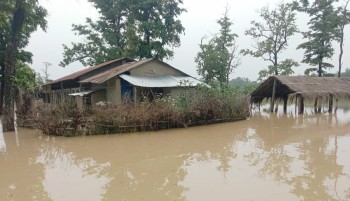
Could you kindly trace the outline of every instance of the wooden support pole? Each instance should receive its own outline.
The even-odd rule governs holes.
[[[304,98],[301,94],[299,97],[298,95],[299,101],[298,110],[298,114],[303,114],[304,112]]]
[[[272,94],[271,98],[270,111],[271,112],[273,112],[275,101],[276,87],[277,83],[276,78],[272,78],[274,79],[273,86]]]
[[[138,103],[137,90],[136,86],[133,86],[133,94],[134,92],[133,96],[133,100],[135,105]]]
[[[318,111],[316,112],[321,113],[322,99],[321,97],[319,100],[318,98]]]
[[[314,107],[314,112],[317,113],[317,109],[318,97],[315,98]]]
[[[298,94],[295,98],[295,115],[297,113],[298,99]]]
[[[286,113],[287,113],[287,108],[288,100],[288,96],[285,96],[283,99],[283,112]]]
[[[330,94],[329,101],[329,107],[328,112],[331,113],[332,113],[333,107],[333,96],[334,95]]]
[[[338,98],[336,98],[336,101],[334,113],[336,113],[338,108]]]

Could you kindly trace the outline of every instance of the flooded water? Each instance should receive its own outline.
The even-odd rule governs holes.
[[[69,138],[45,136],[34,130],[20,128],[14,133],[0,133],[0,200],[69,200],[73,201],[122,200],[147,200],[165,201],[169,200],[198,201],[253,201],[289,201],[350,200],[350,109],[339,109],[337,114],[330,115],[325,113],[316,115],[310,112],[302,116],[295,116],[292,111],[287,115],[255,114],[251,119],[238,122],[171,130],[133,134],[93,136]]]

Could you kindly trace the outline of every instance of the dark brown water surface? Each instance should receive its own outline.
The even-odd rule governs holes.
[[[251,119],[237,122],[181,129],[176,129],[134,134],[93,136],[69,138],[45,136],[34,130],[19,128],[16,132],[0,133],[0,200],[50,200],[61,201],[132,200],[152,200],[163,201],[172,200],[205,201],[261,201],[289,201],[350,200],[350,111],[346,109],[339,109],[336,114],[330,115],[326,113],[316,115],[309,111],[303,116],[295,116],[292,111],[287,115],[269,115],[265,113],[255,114]]]

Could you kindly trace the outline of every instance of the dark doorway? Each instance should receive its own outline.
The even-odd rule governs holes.
[[[122,79],[121,80],[121,92],[122,98],[126,99],[133,100],[134,93],[134,89],[133,85],[132,85],[128,82]]]

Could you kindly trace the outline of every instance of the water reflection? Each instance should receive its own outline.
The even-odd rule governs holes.
[[[111,163],[107,162],[102,164],[97,164],[97,162],[91,158],[84,158],[80,159],[76,158],[75,154],[71,152],[65,153],[64,148],[62,147],[43,144],[39,151],[39,155],[36,159],[37,164],[43,165],[44,169],[44,175],[43,184],[45,192],[50,192],[50,198],[53,200],[101,200],[105,191],[105,186],[110,182],[111,178],[107,175],[107,171]]]
[[[2,132],[2,125],[0,121],[0,153],[2,153],[2,154],[6,152],[6,146],[3,133]]]
[[[188,200],[192,201],[213,200],[350,200],[350,136],[349,111],[339,109],[335,115],[308,113],[302,116],[294,113],[269,115],[263,112],[246,121],[182,129],[177,129],[138,134],[81,137],[77,138],[47,137],[32,130],[18,129],[18,147],[14,133],[0,133],[0,170],[1,174],[0,185],[0,200],[62,200]]]
[[[331,124],[329,120],[334,116],[317,115],[315,118],[308,117],[292,118],[286,117],[265,119],[266,123],[277,125],[270,128],[259,124],[255,125],[256,138],[252,142],[252,146],[258,148],[257,152],[261,154],[247,154],[246,158],[250,163],[250,165],[261,166],[258,170],[260,176],[272,176],[277,181],[288,184],[291,188],[291,192],[304,200],[345,200],[349,199],[347,193],[350,187],[345,184],[339,185],[338,180],[347,180],[349,183],[349,172],[344,171],[345,164],[340,164],[337,162],[338,156],[340,149],[346,149],[345,146],[339,148],[338,141],[350,141],[350,136],[342,136],[349,132],[349,126],[344,124]],[[302,125],[298,122],[303,119]],[[347,153],[350,153],[348,148]]]

